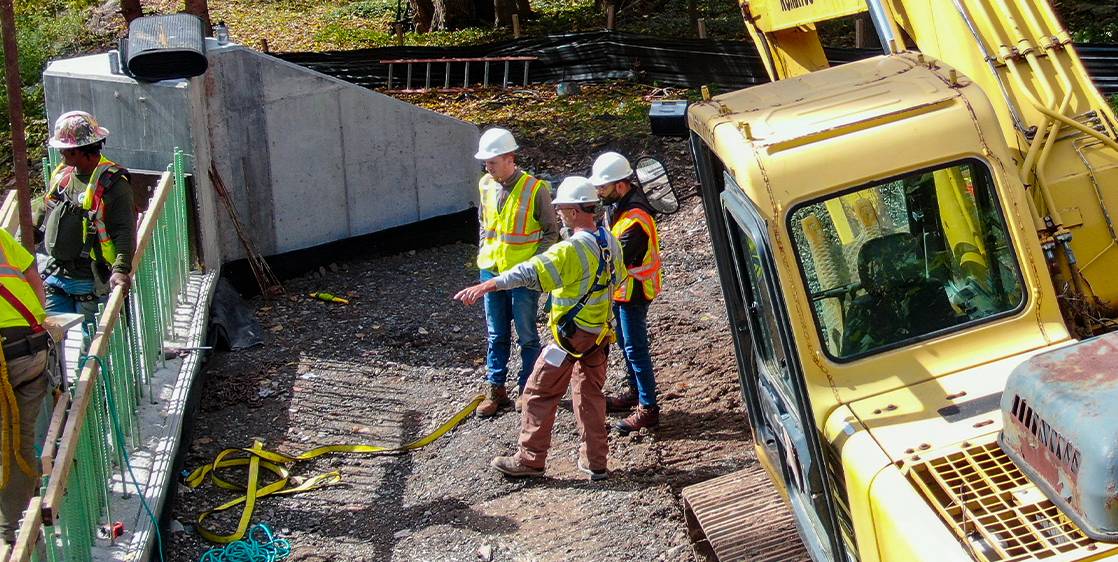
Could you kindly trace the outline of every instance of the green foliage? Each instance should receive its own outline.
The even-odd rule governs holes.
[[[1062,19],[1065,26],[1072,35],[1073,39],[1078,42],[1101,43],[1113,43],[1118,42],[1118,13],[1115,9],[1114,0],[1053,0],[1053,6]]]
[[[396,0],[358,0],[358,1],[346,4],[335,9],[330,14],[330,18],[354,18],[390,21],[396,17],[396,12],[398,4]]]
[[[45,115],[44,98],[41,75],[50,59],[74,54],[96,43],[96,37],[86,29],[84,13],[86,8],[95,3],[88,0],[34,0],[17,3],[16,24],[25,129],[31,164],[36,164],[43,157],[48,131]],[[0,161],[10,162],[11,148],[11,125],[8,119],[1,119],[0,124]],[[5,81],[0,83],[0,105],[7,115],[8,93]]]

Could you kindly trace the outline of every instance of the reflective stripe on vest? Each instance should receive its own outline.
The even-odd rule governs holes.
[[[539,189],[548,189],[547,184],[523,172],[521,177],[513,187],[501,208],[497,205],[502,186],[487,173],[479,183],[481,210],[481,241],[477,262],[478,268],[504,272],[534,256],[542,239],[542,228],[536,217],[535,203]]]
[[[103,193],[111,184],[107,183],[119,172],[123,169],[102,155],[85,186],[81,208],[86,211],[86,216],[83,220],[83,243],[90,229],[89,221],[92,217],[92,224],[102,256],[108,265],[112,265],[117,255],[115,245],[109,235],[104,219]],[[59,164],[51,175],[51,188],[46,196],[55,201],[61,201],[71,182],[76,180],[77,169]],[[91,259],[97,259],[95,254],[91,254]]]
[[[622,283],[613,294],[613,300],[617,302],[627,302],[631,300],[635,285],[639,283],[647,300],[651,301],[657,297],[661,291],[662,275],[661,269],[662,265],[659,246],[658,233],[655,221],[646,211],[638,208],[633,208],[625,211],[612,227],[611,232],[615,237],[620,238],[622,234],[634,225],[639,225],[647,235],[648,241],[646,252],[640,265],[627,269],[631,278]]]
[[[544,290],[551,289],[551,307],[548,324],[554,329],[558,321],[593,287],[600,257],[600,251],[593,237],[577,236],[552,246],[547,252],[533,258],[533,264]],[[574,320],[579,328],[592,333],[600,333],[609,321],[611,310],[610,288],[606,287],[592,294]],[[620,257],[616,254],[613,258],[615,268],[621,266]],[[602,277],[611,275],[608,266],[603,272]]]

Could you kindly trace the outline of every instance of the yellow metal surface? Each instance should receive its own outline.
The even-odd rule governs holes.
[[[999,401],[1007,379],[1014,368],[1035,355],[1060,346],[1034,350],[924,382],[860,400],[849,405],[852,412],[862,422],[891,461],[907,465],[919,462],[930,453],[955,446],[959,443],[1001,430],[1002,422]]]
[[[952,88],[947,67],[928,68],[914,53],[874,58],[717,97],[693,106],[689,114],[691,128],[703,139],[766,219],[800,361],[803,366],[817,423],[821,424],[835,407],[1068,340],[1037,239],[1027,197],[1017,177],[1009,151],[999,136],[980,138],[974,132],[998,127],[995,115],[983,92],[969,81]],[[903,348],[842,364],[829,360],[824,353],[786,223],[794,206],[877,180],[964,158],[977,158],[987,163],[999,187],[998,192],[1028,295],[1022,310],[1016,315]]]
[[[1069,520],[1036,488],[1001,450],[991,436],[981,442],[918,464],[908,474],[909,479],[917,486],[962,543],[966,544],[972,558],[984,562],[1038,560],[1080,560],[1112,556],[1118,553],[1118,545],[1095,542],[1088,538]]]
[[[741,4],[752,17],[755,25],[764,32],[769,32],[810,25],[822,21],[856,14],[867,11],[865,0],[742,0]]]

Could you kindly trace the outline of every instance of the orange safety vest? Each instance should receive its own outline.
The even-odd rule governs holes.
[[[642,209],[636,208],[631,208],[622,213],[610,231],[616,238],[620,239],[622,234],[634,225],[639,225],[645,232],[648,238],[648,244],[646,252],[640,265],[628,268],[629,276],[614,292],[613,297],[614,302],[629,302],[632,297],[635,285],[639,283],[647,300],[652,301],[660,293],[662,280],[661,261],[657,229],[655,221],[651,215]]]

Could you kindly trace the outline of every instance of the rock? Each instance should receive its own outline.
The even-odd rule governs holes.
[[[412,531],[407,529],[403,529],[398,531],[393,535],[395,539],[402,539],[407,537],[411,535]]]
[[[478,559],[482,562],[491,562],[493,559],[493,547],[487,544],[482,546],[478,548],[477,555]]]
[[[172,519],[169,524],[168,527],[169,532],[173,534],[178,533],[185,532],[185,527],[180,521],[176,519]]]
[[[430,333],[424,328],[420,327],[418,330],[418,334],[423,335],[427,335]]]
[[[327,267],[331,272],[336,273],[338,272],[340,268],[339,267],[337,263],[331,262]]]

